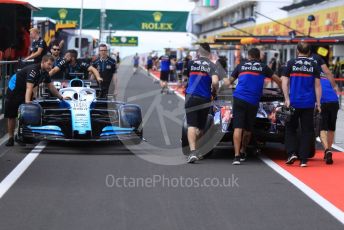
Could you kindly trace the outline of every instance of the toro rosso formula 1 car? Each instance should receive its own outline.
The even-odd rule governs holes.
[[[84,81],[77,79],[69,81],[69,87],[60,89],[60,93],[64,98],[69,97],[71,100],[60,100],[53,98],[44,98],[36,100],[30,104],[22,104],[19,109],[19,120],[18,139],[24,142],[30,142],[42,140],[57,141],[127,141],[135,143],[139,143],[142,139],[142,131],[141,126],[142,118],[141,109],[138,105],[125,103],[107,99],[97,99],[95,89],[84,86]]]
[[[284,98],[282,94],[278,89],[272,88],[265,88],[261,97],[252,134],[251,145],[258,154],[267,142],[284,143],[285,137],[285,125],[289,120],[293,111],[292,109],[286,109],[284,106]],[[211,154],[214,148],[221,144],[233,142],[233,131],[232,122],[233,118],[232,107],[232,89],[229,89],[217,96],[216,100],[213,101],[213,105],[209,112],[207,121],[203,135],[198,144],[201,153],[204,157]],[[185,119],[184,121],[181,140],[183,153],[187,155],[189,152],[189,145],[187,137],[187,124]],[[312,152],[311,157],[315,155],[315,138]],[[300,135],[300,129],[297,134]]]

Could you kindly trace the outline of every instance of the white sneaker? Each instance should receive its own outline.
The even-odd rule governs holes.
[[[188,156],[187,161],[187,163],[193,163],[198,160],[200,159],[193,153],[192,153]]]

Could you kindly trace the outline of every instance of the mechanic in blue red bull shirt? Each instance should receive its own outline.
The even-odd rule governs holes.
[[[320,69],[320,80],[322,89],[321,106],[321,118],[322,116],[320,127],[320,137],[324,150],[324,159],[327,164],[333,164],[332,153],[331,149],[334,139],[335,132],[336,126],[337,114],[339,109],[339,105],[338,98],[337,94],[339,91],[338,87],[334,80],[334,76],[333,75],[327,66],[323,58],[316,54],[312,54],[310,59],[315,61]]]
[[[136,74],[139,66],[140,57],[139,56],[137,52],[133,58],[133,73]]]
[[[338,98],[336,90],[332,86],[330,81],[322,71],[320,80],[322,88],[321,107],[321,116],[320,137],[322,144],[324,148],[324,159],[327,164],[333,164],[332,153],[331,148],[334,141],[335,131],[336,127],[337,115],[339,109],[339,105]]]
[[[259,103],[263,90],[264,82],[265,78],[270,78],[277,83],[280,88],[281,86],[281,81],[268,66],[260,61],[260,50],[256,48],[251,48],[248,52],[248,60],[239,64],[233,71],[229,80],[229,86],[238,78],[238,82],[236,88],[233,94],[233,124],[234,132],[233,136],[235,155],[233,162],[234,165],[240,165],[242,160],[243,162],[246,157],[246,148],[250,140],[258,108]],[[225,84],[228,84],[227,80],[225,79]]]
[[[314,129],[314,118],[313,120],[315,104],[318,111],[321,112],[321,105],[320,103],[321,95],[320,72],[317,63],[309,58],[310,52],[310,45],[304,42],[301,42],[297,44],[298,57],[289,61],[282,74],[282,86],[285,99],[285,106],[288,107],[292,106],[295,110],[291,117],[291,120],[286,124],[285,143],[286,149],[288,154],[288,158],[285,164],[293,164],[299,155],[300,159],[300,167],[307,167],[307,161],[311,153],[315,138]],[[298,147],[297,130],[300,122],[301,126],[301,132],[302,140]]]
[[[176,64],[176,72],[179,85],[182,83],[182,79],[183,65],[184,64],[182,59],[178,59],[177,63]]]
[[[212,91],[217,91],[219,82],[218,78],[216,65],[209,60],[211,53],[210,47],[208,43],[201,43],[198,52],[200,57],[195,60],[190,61],[187,73],[189,77],[189,82],[186,91],[185,103],[186,119],[188,127],[187,132],[188,140],[190,148],[190,153],[187,160],[188,163],[192,163],[199,159],[198,157],[199,153],[196,152],[196,143],[202,135],[202,130],[204,130],[211,104]]]
[[[168,84],[170,71],[171,60],[170,62],[170,57],[166,55],[164,55],[160,57],[160,79],[161,93],[165,94],[168,88]]]
[[[149,74],[153,67],[153,58],[151,54],[149,54],[147,58],[147,73],[149,77]]]
[[[335,81],[333,73],[330,70],[326,64],[326,63],[323,58],[318,55],[314,53],[310,56],[311,61],[312,60],[315,61],[320,69],[320,70],[324,77],[328,78],[334,90],[338,93],[339,91],[339,89]]]

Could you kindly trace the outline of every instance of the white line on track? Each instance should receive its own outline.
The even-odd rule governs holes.
[[[281,167],[276,163],[270,159],[263,155],[259,157],[266,165],[267,165],[295,186],[316,203],[319,205],[333,216],[339,221],[343,224],[344,224],[344,214],[343,212],[315,191],[290,173]]]
[[[183,95],[180,93],[176,91],[173,92],[175,92],[175,96],[176,95],[183,100],[185,100],[184,95]],[[160,81],[160,78],[159,78],[150,72],[149,74],[150,76],[151,77],[156,80]],[[144,67],[140,67],[145,71],[147,71]],[[171,90],[173,90],[173,88],[171,87],[167,87]]]
[[[339,146],[335,144],[332,144],[332,148],[336,149],[337,151],[344,152],[344,149]],[[317,137],[316,139],[320,144],[321,142],[321,141],[319,137]]]
[[[270,159],[265,156],[260,156],[259,158],[267,165],[271,168],[277,173],[287,180],[300,190],[311,199],[320,206],[324,209],[340,222],[344,225],[344,212],[339,209],[319,194],[311,188],[287,171]],[[344,149],[338,146],[334,145],[332,147],[344,153]],[[176,92],[176,95],[182,99],[185,100],[184,96],[178,92]],[[150,73],[150,76],[158,80],[160,79],[154,75],[155,74]]]
[[[46,147],[46,143],[44,142],[40,142],[16,167],[12,170],[10,174],[6,176],[7,177],[3,179],[0,184],[0,200],[5,194],[13,185],[20,177],[29,167],[44,149]]]
[[[8,139],[8,134],[5,134],[0,140],[0,146],[2,146]]]
[[[10,135],[6,134],[1,138],[0,139],[0,146],[2,146],[6,141],[7,143],[7,141],[9,137],[9,136]],[[16,128],[14,133],[17,133],[17,128]]]

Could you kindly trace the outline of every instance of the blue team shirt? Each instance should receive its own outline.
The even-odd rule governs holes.
[[[321,101],[322,105],[324,103],[338,102],[338,97],[329,80],[329,79],[322,75],[320,79],[321,84],[322,88],[322,94]]]
[[[149,56],[147,59],[147,65],[152,65],[153,64],[153,60],[152,57]]]
[[[215,65],[206,58],[202,57],[198,59],[193,61],[190,61],[188,69],[188,77],[189,75],[188,85],[186,91],[187,94],[202,97],[208,99],[212,98],[211,97],[211,91],[212,77],[213,75],[217,75],[217,70]]]
[[[169,57],[165,56],[162,56],[161,59],[160,67],[161,71],[169,71],[170,69],[170,61]]]
[[[264,78],[270,78],[273,74],[272,70],[265,64],[255,60],[250,60],[252,61],[247,61],[239,64],[233,71],[231,76],[236,79],[238,77],[238,83],[234,92],[233,96],[244,101],[254,105],[258,105],[262,94],[264,83]]]
[[[176,69],[177,70],[182,71],[183,69],[183,64],[184,64],[182,60],[180,60],[177,62]]]
[[[134,61],[134,65],[139,65],[139,56],[134,56],[133,61]]]
[[[290,78],[290,103],[292,107],[297,108],[314,108],[316,102],[315,87],[315,79],[320,77],[319,68],[317,64],[313,59],[306,57],[300,57],[288,61],[287,66],[284,71],[282,75]]]
[[[310,58],[312,60],[317,63],[320,73],[320,80],[322,88],[322,92],[321,103],[327,103],[334,102],[338,102],[338,97],[330,82],[326,77],[324,73],[321,68],[322,65],[326,64],[324,60],[318,55],[316,54],[312,54]]]

